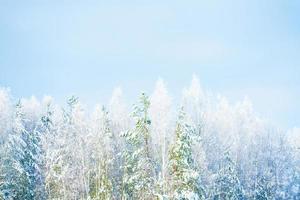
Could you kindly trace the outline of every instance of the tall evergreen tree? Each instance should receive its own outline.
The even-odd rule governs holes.
[[[37,129],[36,122],[31,122],[30,120],[26,120],[26,118],[22,110],[22,105],[20,100],[16,106],[15,120],[12,132],[9,136],[9,140],[6,146],[4,175],[5,183],[1,189],[2,189],[4,195],[4,199],[22,199],[26,200],[37,199],[46,199],[44,188],[44,177],[41,170],[42,166],[42,151],[40,143],[40,133]]]
[[[176,134],[174,143],[171,147],[169,154],[169,169],[171,178],[170,183],[170,194],[171,198],[178,199],[195,199],[204,199],[205,195],[198,181],[199,175],[195,167],[194,159],[192,153],[192,146],[193,140],[194,128],[190,126],[187,122],[186,115],[181,108],[176,126],[175,134]]]
[[[123,155],[124,157],[124,164],[123,168],[124,172],[123,179],[123,199],[154,199],[154,194],[153,187],[155,174],[154,173],[153,162],[151,158],[150,151],[150,136],[149,127],[151,123],[148,114],[148,110],[150,103],[148,98],[143,92],[140,98],[139,104],[134,107],[133,117],[134,117],[136,121],[134,129],[127,131],[123,135],[126,141],[126,149]]]

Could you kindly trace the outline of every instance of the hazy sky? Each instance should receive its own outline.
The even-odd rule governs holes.
[[[158,1],[153,0],[103,1],[97,0],[93,1],[33,0],[20,1],[8,0],[0,0],[0,86],[11,88],[12,94],[16,97],[35,95],[39,97],[49,93],[60,101],[72,94],[76,94],[84,101],[92,104],[97,101],[106,102],[114,87],[120,85],[128,99],[133,100],[141,90],[151,92],[158,77],[164,78],[170,91],[175,97],[179,96],[183,87],[188,85],[194,72],[198,75],[203,87],[213,92],[225,95],[233,102],[247,96],[253,101],[254,109],[280,126],[286,128],[300,125],[300,0],[283,0],[213,1],[181,1],[172,0]]]

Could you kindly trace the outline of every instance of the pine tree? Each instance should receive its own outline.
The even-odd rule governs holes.
[[[11,199],[22,198],[26,195],[22,193],[27,186],[23,184],[24,174],[24,170],[21,165],[20,160],[23,158],[25,145],[26,145],[22,139],[21,134],[26,131],[22,122],[23,116],[20,110],[21,105],[19,101],[17,105],[16,104],[13,126],[11,132],[8,136],[9,137],[7,142],[5,145],[5,150],[3,154],[3,178],[4,182],[1,188],[2,194],[4,199]]]
[[[142,93],[139,104],[134,107],[133,117],[134,117],[136,121],[135,128],[124,133],[123,136],[126,141],[126,149],[123,155],[124,159],[124,164],[123,168],[124,172],[123,179],[123,199],[153,199],[154,197],[153,191],[154,177],[154,173],[153,162],[150,155],[150,136],[149,127],[151,122],[148,116],[148,110],[150,103],[147,96],[143,93]]]
[[[42,151],[40,143],[40,133],[37,129],[37,123],[26,120],[24,115],[22,112],[22,106],[20,101],[16,106],[16,110],[15,121],[14,126],[12,132],[9,137],[9,141],[7,145],[4,174],[5,183],[3,187],[4,199],[22,199],[26,200],[37,199],[45,199],[46,197],[44,189],[44,177],[41,170],[42,166]]]
[[[212,196],[212,199],[219,200],[235,200],[244,199],[244,195],[242,186],[241,185],[237,174],[235,162],[230,158],[229,153],[227,150],[224,155],[224,159],[221,162],[217,176],[215,180],[214,185]]]
[[[175,199],[204,199],[205,195],[198,182],[199,175],[196,170],[194,161],[192,153],[192,145],[193,141],[192,137],[194,133],[194,128],[191,127],[187,122],[185,114],[181,108],[176,126],[175,135],[176,133],[175,143],[171,147],[169,154],[169,168],[171,179],[170,181],[171,185],[170,192],[170,196]]]

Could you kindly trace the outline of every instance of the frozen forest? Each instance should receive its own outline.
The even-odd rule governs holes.
[[[173,99],[167,89],[166,85],[162,79],[158,80],[152,93],[141,93],[133,107],[125,103],[121,88],[115,88],[109,102],[103,105],[98,105],[91,111],[84,106],[78,97],[74,96],[67,99],[65,105],[59,105],[48,95],[39,101],[36,97],[15,99],[7,88],[0,89],[0,200],[107,200],[164,199],[195,200],[204,199],[223,200],[254,199],[258,200],[279,199],[300,200],[300,129],[280,130],[255,112],[248,98],[236,103],[229,102],[225,97],[210,93],[202,88],[197,77],[193,77],[190,85],[183,90],[180,99]]]

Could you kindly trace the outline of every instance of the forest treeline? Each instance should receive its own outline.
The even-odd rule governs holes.
[[[217,97],[201,89],[198,79],[194,77],[189,87],[184,89],[178,107],[174,104],[162,80],[158,80],[153,93],[148,96],[143,92],[132,108],[128,108],[124,102],[120,88],[115,89],[108,104],[98,106],[89,114],[76,96],[69,98],[65,106],[57,105],[50,96],[40,101],[34,98],[15,100],[7,89],[0,89],[0,200],[108,200],[163,199],[196,200],[200,199],[225,200],[254,199],[258,200],[279,199],[300,200],[300,131],[296,128],[286,131],[281,130],[260,117],[253,110],[250,101],[246,99],[235,104],[231,104],[223,97]]]

